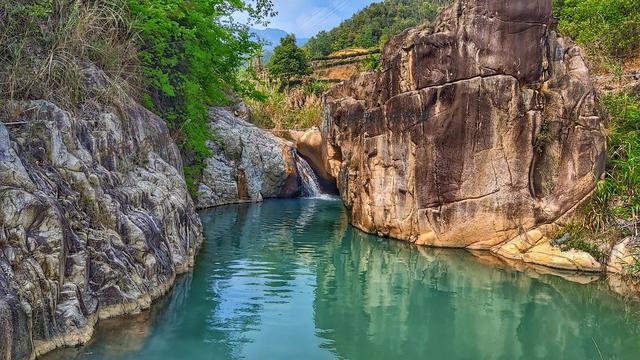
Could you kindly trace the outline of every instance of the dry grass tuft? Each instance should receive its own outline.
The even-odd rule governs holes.
[[[0,98],[7,100],[45,99],[73,109],[89,96],[100,96],[126,93],[137,94],[141,83],[135,40],[138,36],[129,26],[127,9],[123,0],[93,1],[69,0],[0,0]],[[105,72],[108,79],[107,90],[98,94],[90,94],[83,85],[83,70],[92,63]]]

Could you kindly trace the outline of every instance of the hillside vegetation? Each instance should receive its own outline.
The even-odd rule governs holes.
[[[449,4],[451,0],[387,0],[372,4],[354,15],[349,19],[344,21],[337,27],[329,31],[323,31],[312,37],[305,46],[311,58],[324,57],[334,52],[351,48],[369,48],[380,47],[391,37],[406,29],[417,25],[423,22],[434,18],[441,6]]]
[[[166,120],[189,165],[185,170],[190,185],[199,173],[203,159],[210,154],[204,143],[212,137],[207,127],[207,106],[225,103],[227,94],[234,93],[252,97],[259,96],[252,83],[244,81],[237,75],[246,62],[259,50],[259,44],[251,40],[247,27],[233,22],[231,14],[245,11],[254,22],[273,15],[271,0],[253,0],[249,2],[234,0],[100,0],[86,1],[64,0],[0,0],[0,98],[4,100],[43,99],[55,101],[71,110],[87,100],[88,93],[81,88],[82,77],[81,70],[89,63],[94,63],[110,77],[113,87],[121,89]],[[103,96],[102,101],[113,100]]]
[[[608,70],[628,58],[635,55],[640,48],[640,2],[636,0],[554,0],[554,13],[559,19],[559,31],[564,35],[569,36],[584,47],[592,61],[599,67],[608,66]]]

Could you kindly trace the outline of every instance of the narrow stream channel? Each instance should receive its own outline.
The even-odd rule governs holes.
[[[411,359],[631,359],[640,356],[640,308],[610,291],[604,281],[597,279],[585,285],[551,275],[525,274],[462,250],[428,249],[366,235],[350,227],[341,202],[328,200],[273,200],[261,204],[232,206],[201,212],[207,238],[193,273],[180,278],[172,292],[144,314],[101,322],[92,343],[80,348],[60,350],[47,355],[47,359]],[[595,277],[579,277],[584,282]]]

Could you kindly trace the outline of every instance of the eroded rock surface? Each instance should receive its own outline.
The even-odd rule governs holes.
[[[569,212],[592,192],[604,166],[605,146],[598,101],[581,50],[568,39],[558,37],[553,28],[551,0],[518,1],[458,0],[439,15],[433,23],[409,30],[391,40],[385,47],[380,71],[361,75],[337,86],[325,95],[322,132],[326,165],[337,179],[341,195],[350,211],[353,224],[364,231],[406,240],[425,245],[496,250],[519,235],[556,220]]]
[[[34,101],[11,104],[0,124],[0,359],[18,359],[29,358],[61,346],[69,346],[89,341],[96,319],[135,312],[149,307],[151,302],[169,289],[178,273],[186,271],[192,264],[202,238],[200,221],[183,179],[181,157],[163,121],[131,100],[120,100],[117,106],[107,106],[90,100],[71,113],[48,101]],[[93,67],[84,72],[91,91],[102,90],[107,82],[105,75]]]
[[[304,180],[299,169],[304,160],[299,157],[293,144],[251,124],[241,119],[226,109],[212,108],[209,113],[211,126],[219,141],[210,141],[209,146],[214,155],[206,160],[201,183],[198,188],[197,204],[199,208],[204,208],[241,202],[258,202],[268,198],[291,198],[305,195]]]

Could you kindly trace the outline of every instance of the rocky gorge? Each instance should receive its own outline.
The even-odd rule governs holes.
[[[320,188],[315,171],[299,154],[295,144],[272,134],[266,130],[261,129],[239,117],[228,109],[220,108],[212,108],[209,112],[210,126],[217,139],[208,143],[214,155],[206,160],[196,199],[196,203],[199,208],[205,208],[242,202],[259,202],[269,198],[289,198],[318,195]],[[307,144],[301,140],[300,144]]]
[[[119,93],[110,101],[103,97],[110,83],[108,76],[91,64],[83,72],[83,85],[87,93],[94,95],[76,109],[63,109],[54,103],[42,100],[15,102],[7,105],[5,120],[0,123],[0,295],[0,359],[26,359],[36,357],[59,347],[80,345],[88,341],[98,320],[143,311],[170,289],[177,275],[190,270],[202,239],[202,226],[196,209],[243,202],[258,202],[268,198],[287,198],[318,195],[320,186],[313,169],[297,152],[295,145],[245,121],[227,108],[210,108],[210,126],[217,139],[209,143],[213,156],[207,159],[197,195],[193,201],[184,180],[182,157],[164,121],[141,106],[125,93]]]
[[[165,122],[124,93],[110,94],[108,75],[90,64],[82,72],[82,88],[90,96],[76,108],[41,100],[3,102],[0,130],[0,359],[30,359],[57,348],[87,343],[100,319],[142,312],[172,287],[177,275],[190,271],[204,238],[199,210],[229,204],[258,202],[271,198],[313,197],[324,191],[340,193],[351,225],[367,233],[431,247],[464,248],[482,262],[527,273],[546,267],[563,270],[626,274],[626,267],[637,260],[630,248],[640,246],[634,237],[612,245],[604,262],[580,250],[562,251],[551,236],[592,194],[605,169],[606,147],[604,124],[606,119],[581,48],[556,33],[551,1],[456,0],[432,22],[404,31],[385,45],[380,70],[355,76],[324,93],[322,126],[305,132],[287,131],[286,136],[256,127],[245,108],[210,107],[207,114],[213,139],[206,144],[212,155],[206,159],[194,193],[189,191],[183,173],[186,164]],[[327,219],[319,217],[320,235]],[[347,228],[346,215],[340,229]]]

